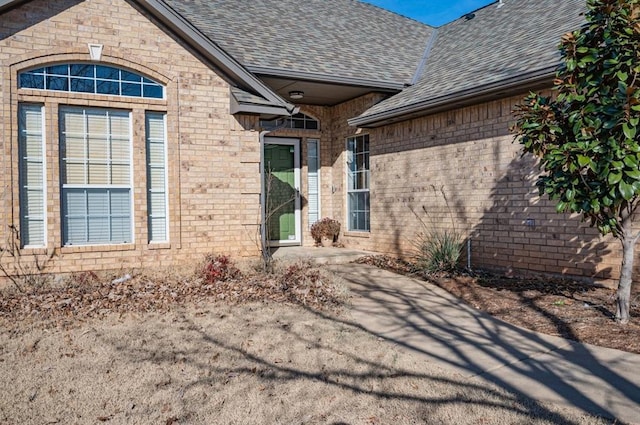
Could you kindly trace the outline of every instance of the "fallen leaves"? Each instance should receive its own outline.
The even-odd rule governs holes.
[[[335,282],[335,278],[306,262],[296,262],[274,273],[256,273],[244,276],[239,274],[227,280],[209,283],[197,273],[184,276],[159,278],[157,272],[150,276],[143,271],[115,279],[98,277],[95,273],[72,276],[64,284],[34,289],[23,293],[9,289],[2,292],[0,299],[0,318],[5,318],[8,324],[29,320],[34,323],[68,326],[83,318],[98,317],[111,313],[141,313],[153,311],[167,311],[176,305],[204,301],[219,301],[233,304],[260,301],[270,301],[303,305],[316,309],[336,308],[344,301],[346,290]]]

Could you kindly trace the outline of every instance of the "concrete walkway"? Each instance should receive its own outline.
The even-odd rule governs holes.
[[[424,356],[426,361],[450,368],[471,381],[486,379],[518,395],[542,402],[574,406],[587,412],[612,418],[631,424],[640,424],[640,355],[578,343],[529,331],[503,322],[470,307],[436,286],[423,281],[394,274],[371,266],[356,264],[341,264],[327,266],[347,281],[353,294],[352,318],[357,324],[374,335],[407,348]]]

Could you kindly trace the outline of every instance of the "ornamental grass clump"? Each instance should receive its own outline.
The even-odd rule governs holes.
[[[444,187],[437,188],[431,184],[435,197],[441,196],[451,222],[449,226],[445,225],[441,219],[436,219],[429,213],[423,204],[422,210],[426,218],[424,219],[415,211],[411,209],[419,222],[422,228],[411,241],[415,248],[415,265],[419,270],[430,273],[447,272],[452,272],[458,269],[459,261],[462,252],[464,239],[462,234],[456,228],[454,214],[452,213]]]
[[[417,236],[416,241],[417,248],[416,261],[416,265],[421,269],[432,273],[437,272],[451,272],[457,269],[463,246],[463,239],[459,233],[454,230],[448,230],[436,229],[434,230],[420,232]]]

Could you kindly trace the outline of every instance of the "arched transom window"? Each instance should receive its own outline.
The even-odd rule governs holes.
[[[69,63],[67,64],[58,64],[21,72],[19,76],[19,88],[25,88],[80,93],[98,94],[159,99],[165,98],[164,88],[161,84],[132,71],[105,65],[81,63]]]
[[[314,118],[302,113],[298,113],[289,117],[283,118],[279,118],[272,120],[261,120],[260,123],[263,128],[268,129],[282,128],[291,129],[314,130],[319,130],[319,121]]]

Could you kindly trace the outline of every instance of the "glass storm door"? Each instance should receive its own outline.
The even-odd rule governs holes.
[[[300,172],[299,139],[266,138],[264,146],[266,207],[265,216],[267,224],[267,238],[271,246],[299,245],[301,241],[300,210]]]

